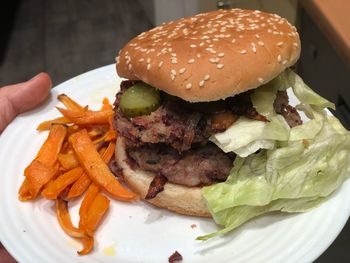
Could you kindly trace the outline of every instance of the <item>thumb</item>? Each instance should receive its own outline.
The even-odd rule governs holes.
[[[9,123],[19,114],[32,109],[37,106],[46,99],[51,90],[52,82],[50,76],[46,73],[40,73],[29,80],[25,82],[4,87],[0,89],[0,132],[2,132]]]

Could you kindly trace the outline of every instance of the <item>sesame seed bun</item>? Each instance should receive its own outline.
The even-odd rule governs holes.
[[[257,87],[269,81],[296,62],[300,54],[300,39],[295,27],[290,24],[287,20],[277,15],[252,10],[232,9],[230,10],[219,10],[201,14],[167,23],[141,34],[130,41],[120,52],[116,59],[117,65],[117,72],[121,77],[133,80],[141,80],[165,92],[191,102],[214,101],[235,95]]]
[[[164,191],[158,193],[155,198],[147,200],[146,201],[158,207],[167,209],[176,213],[195,216],[208,217],[212,217],[208,210],[204,199],[201,194],[201,187],[188,187],[167,182],[164,187]],[[128,158],[126,153],[123,139],[119,137],[117,140],[115,157],[118,164],[123,170],[123,177],[128,186],[144,200],[150,184],[154,177],[153,173],[140,170],[135,170],[130,167],[127,161]]]

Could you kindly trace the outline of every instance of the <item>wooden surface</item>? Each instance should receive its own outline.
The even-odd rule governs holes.
[[[350,12],[349,14],[350,6],[350,0],[301,0],[300,2],[305,9],[314,20],[315,22],[324,33],[329,41],[334,47],[338,54],[344,61],[350,67]]]
[[[0,87],[7,84],[23,81],[42,71],[46,71],[53,77],[54,85],[84,72],[104,65],[113,63],[117,52],[128,40],[153,26],[150,22],[136,1],[122,0],[40,0],[22,0],[19,4],[14,23],[5,54],[0,65]]]

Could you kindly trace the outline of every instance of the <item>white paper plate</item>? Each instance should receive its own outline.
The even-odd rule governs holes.
[[[318,208],[307,213],[291,215],[271,214],[253,220],[227,235],[204,242],[195,240],[197,236],[215,231],[218,227],[210,220],[176,215],[163,210],[154,208],[142,202],[132,204],[112,201],[110,210],[96,236],[97,243],[94,252],[86,256],[78,256],[76,251],[80,249],[80,244],[71,239],[61,230],[54,213],[53,202],[41,199],[34,202],[19,202],[17,196],[17,191],[23,179],[23,171],[33,158],[47,135],[46,131],[39,134],[35,129],[40,122],[58,116],[55,106],[60,105],[56,99],[58,94],[65,93],[83,104],[99,107],[103,97],[107,96],[113,103],[115,94],[119,87],[120,80],[116,75],[114,65],[109,65],[89,72],[67,81],[53,89],[51,98],[46,104],[36,110],[17,117],[0,137],[0,212],[0,233],[1,241],[11,254],[20,262],[141,262],[167,262],[169,256],[176,250],[182,254],[185,262],[310,262],[317,258],[333,241],[342,229],[350,213],[350,184],[348,180],[331,199]],[[73,222],[77,223],[77,212],[78,202],[72,205]]]

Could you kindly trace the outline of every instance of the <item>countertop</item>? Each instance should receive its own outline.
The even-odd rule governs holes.
[[[350,0],[299,0],[300,3],[312,18],[319,27],[321,31],[325,34],[327,38],[343,61],[350,67],[350,16],[349,12],[350,8]]]

